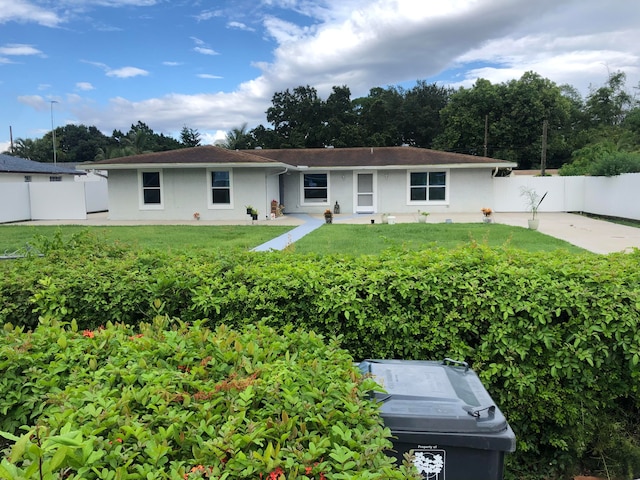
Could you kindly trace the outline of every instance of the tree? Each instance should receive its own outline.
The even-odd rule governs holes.
[[[273,125],[275,132],[281,140],[280,148],[305,148],[322,147],[322,122],[321,118],[322,102],[318,97],[316,89],[308,86],[298,86],[292,91],[287,90],[275,93],[272,98],[272,106],[266,111],[267,121]]]
[[[362,141],[359,135],[354,135],[356,119],[352,102],[350,98],[351,93],[348,87],[345,85],[332,87],[332,92],[327,99],[323,106],[321,114],[321,122],[323,126],[322,139],[325,146],[345,147],[362,146]]]
[[[478,79],[471,89],[462,87],[450,95],[447,105],[440,111],[442,131],[433,141],[434,147],[440,149],[474,155],[485,155],[485,127],[488,126],[488,135],[487,156],[493,156],[495,149],[498,145],[499,135],[497,122],[503,114],[502,96],[501,87],[485,79]]]
[[[610,75],[605,85],[596,89],[592,89],[586,100],[586,114],[591,127],[607,127],[620,125],[628,112],[634,105],[633,97],[625,90],[626,74],[620,71]]]
[[[405,92],[400,119],[400,131],[404,143],[414,146],[432,148],[435,139],[442,130],[440,113],[447,105],[453,90],[436,84],[428,84],[422,80],[418,80],[416,86]]]
[[[242,150],[251,148],[254,144],[253,139],[251,135],[247,130],[247,123],[244,123],[239,127],[234,128],[227,133],[223,145],[224,148],[235,150]]]
[[[362,128],[366,144],[372,146],[393,146],[402,144],[402,138],[399,127],[402,114],[403,96],[401,87],[389,87],[385,89],[378,87],[370,89],[369,96],[354,100],[355,110],[358,115],[358,124]]]
[[[519,79],[493,86],[488,80],[479,79],[470,90],[462,88],[451,95],[449,103],[442,111],[443,133],[436,138],[435,144],[436,148],[476,155],[484,155],[485,147],[485,131],[487,140],[486,150],[488,156],[517,162],[523,170],[538,164],[541,156],[542,127],[545,120],[549,121],[548,138],[548,166],[558,166],[568,159],[570,154],[570,144],[562,133],[568,130],[570,123],[571,104],[557,85],[533,72],[527,72]]]
[[[189,128],[185,125],[184,125],[181,131],[181,136],[180,134],[182,144],[186,147],[196,147],[201,145],[201,141],[199,132],[195,129]]]

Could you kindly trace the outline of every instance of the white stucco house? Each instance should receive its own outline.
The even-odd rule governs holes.
[[[419,210],[433,212],[470,212],[491,204],[493,193],[492,178],[499,168],[516,168],[515,163],[488,158],[410,147],[398,147],[250,150],[234,151],[211,145],[85,163],[76,167],[89,171],[94,169],[108,172],[109,217],[114,220],[191,220],[196,212],[202,220],[232,220],[247,219],[246,208],[248,204],[258,210],[260,219],[268,218],[273,200],[284,205],[286,213],[321,213],[338,203],[342,213],[415,213]]]

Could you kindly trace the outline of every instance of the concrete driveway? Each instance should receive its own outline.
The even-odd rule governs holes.
[[[558,238],[595,253],[604,254],[618,252],[628,252],[636,248],[640,249],[640,228],[629,227],[570,213],[539,213],[540,225],[539,232]],[[20,222],[19,225],[56,225],[63,224],[86,225],[130,225],[153,224],[208,225],[253,224],[250,220],[243,222],[213,221],[171,221],[155,222],[133,221],[111,221],[106,213],[89,214],[87,220],[60,220]],[[285,225],[299,227],[301,236],[322,225],[325,219],[320,215],[286,215],[273,220],[262,220],[253,223],[264,225]],[[428,223],[443,223],[449,221],[456,223],[477,223],[482,221],[482,215],[479,211],[475,213],[452,213],[446,214],[434,213],[428,216]],[[370,224],[372,220],[376,223],[381,223],[381,214],[342,214],[334,216],[334,223]],[[527,228],[528,213],[493,213],[493,222]],[[397,214],[395,223],[417,222],[418,214]],[[295,230],[283,236],[283,246],[300,237],[292,234]],[[274,242],[266,249],[279,249],[279,242]]]

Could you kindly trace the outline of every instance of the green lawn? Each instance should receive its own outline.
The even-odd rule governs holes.
[[[288,231],[294,228],[289,226],[267,226],[255,225],[233,226],[193,226],[171,225],[117,226],[75,226],[71,225],[55,226],[39,226],[5,225],[0,227],[0,253],[13,251],[25,247],[26,243],[33,243],[34,236],[39,235],[54,238],[57,232],[61,232],[62,238],[68,238],[77,232],[85,231],[111,242],[116,242],[140,249],[159,249],[176,251],[216,249],[220,248],[248,250]]]
[[[438,247],[451,249],[470,242],[475,242],[492,246],[509,246],[528,251],[549,251],[561,249],[576,253],[585,251],[558,239],[528,229],[497,224],[410,224],[325,225],[298,241],[289,248],[296,253],[308,253],[376,254],[391,247],[415,250]],[[159,249],[170,251],[229,249],[239,249],[248,250],[292,229],[288,226],[180,226],[158,225],[132,226],[47,226],[0,225],[0,254],[24,248],[27,243],[34,244],[34,236],[39,235],[52,239],[59,233],[63,239],[69,238],[75,233],[84,231],[110,242],[119,243],[138,249]]]
[[[410,250],[419,250],[437,247],[450,249],[473,242],[495,246],[508,246],[528,251],[549,251],[564,249],[572,253],[584,252],[585,250],[566,242],[529,229],[498,224],[422,224],[409,223],[390,225],[385,224],[363,225],[325,225],[299,240],[291,248],[297,253],[310,253],[377,254],[384,250],[392,247]]]

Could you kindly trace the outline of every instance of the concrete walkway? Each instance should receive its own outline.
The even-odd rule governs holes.
[[[313,217],[306,214],[291,214],[290,216],[302,222],[301,224],[290,231],[267,242],[252,249],[252,251],[284,250],[289,245],[318,228],[325,223],[324,218]]]

